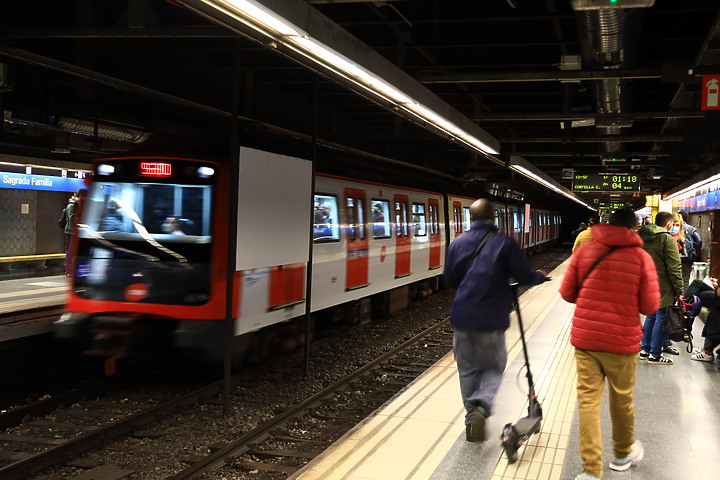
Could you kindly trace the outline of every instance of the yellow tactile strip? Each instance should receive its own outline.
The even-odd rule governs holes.
[[[465,413],[462,404],[458,401],[459,381],[452,354],[448,354],[404,391],[396,396],[376,413],[357,426],[316,459],[290,478],[306,480],[346,480],[429,479],[458,439]],[[522,460],[509,466],[504,456],[498,459],[493,479],[530,478],[559,479],[569,434],[575,402],[574,389],[574,361],[568,340],[571,306],[566,304],[561,313],[565,317],[562,330],[542,371],[536,378],[536,389],[545,409],[541,432],[534,437],[518,452]],[[523,297],[522,306],[526,338],[530,338],[554,306],[561,305],[557,291],[564,269],[564,264],[553,272],[554,280],[529,290]],[[506,332],[509,366],[521,351],[517,322],[512,322],[512,327]],[[526,413],[518,411],[518,418]]]
[[[519,459],[515,464],[509,464],[505,455],[499,459],[492,476],[492,480],[522,479],[533,480],[551,480],[560,479],[571,429],[573,416],[576,405],[576,373],[572,346],[569,341],[571,318],[569,314],[561,334],[555,344],[547,362],[536,382],[536,392],[543,407],[543,420],[540,432],[529,439],[527,445],[518,451]],[[520,415],[526,415],[527,403]],[[572,307],[568,312],[572,314]]]

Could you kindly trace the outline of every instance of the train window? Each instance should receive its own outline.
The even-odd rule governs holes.
[[[356,234],[355,203],[354,198],[348,197],[346,200],[347,224],[347,232],[349,240],[356,240]]]
[[[513,229],[516,231],[520,230],[521,226],[520,228],[519,213],[516,211],[514,211],[513,214]]]
[[[426,220],[425,205],[420,203],[412,203],[412,217],[413,222],[414,236],[427,236],[427,225]]]
[[[391,238],[390,210],[389,201],[378,199],[371,199],[372,211],[373,233],[373,238]]]
[[[496,228],[500,228],[500,212],[496,209],[493,210],[494,218],[494,224]]]
[[[365,240],[366,236],[365,227],[365,223],[364,204],[362,198],[357,198],[358,235],[360,240]]]
[[[454,230],[456,234],[460,233],[462,230],[461,213],[461,207],[459,206],[454,206],[453,209],[454,226]]]
[[[396,233],[398,237],[409,237],[409,224],[408,205],[404,202],[395,202],[396,222]]]
[[[439,221],[437,209],[434,204],[430,203],[428,211],[429,215],[429,229],[431,235],[437,235],[439,232]]]
[[[338,217],[338,210],[337,197],[333,195],[317,194],[314,197],[314,217],[313,242],[322,242],[339,241],[340,237],[340,232],[339,225],[337,221]]]
[[[468,207],[463,207],[463,230],[467,232],[470,228],[471,221],[470,220],[470,208]]]

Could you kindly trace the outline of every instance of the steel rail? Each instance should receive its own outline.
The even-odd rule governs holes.
[[[227,457],[236,457],[247,451],[247,445],[263,439],[268,436],[270,431],[281,425],[291,418],[315,406],[324,398],[329,396],[354,379],[377,367],[383,362],[405,349],[415,344],[422,338],[448,324],[449,317],[431,327],[430,327],[349,374],[316,393],[295,406],[283,412],[272,419],[265,422],[229,444],[195,463],[179,473],[167,478],[167,480],[180,480],[192,478],[196,475],[225,465]]]

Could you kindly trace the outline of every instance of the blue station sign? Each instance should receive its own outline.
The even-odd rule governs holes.
[[[61,177],[53,176],[25,174],[6,172],[0,172],[0,188],[14,189],[35,190],[74,192],[85,187],[84,179],[80,178]],[[78,172],[80,177],[84,177],[84,172]]]

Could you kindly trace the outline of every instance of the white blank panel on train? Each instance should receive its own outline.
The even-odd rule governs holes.
[[[307,262],[310,214],[310,205],[308,200],[311,196],[312,176],[312,163],[306,160],[242,147],[240,151],[240,167],[239,184],[236,270],[244,270],[268,266]]]

